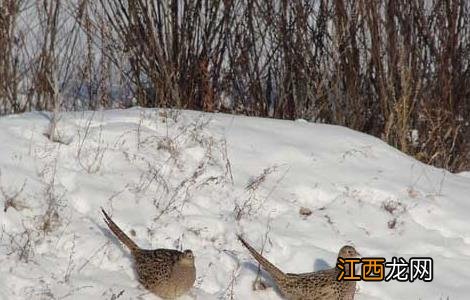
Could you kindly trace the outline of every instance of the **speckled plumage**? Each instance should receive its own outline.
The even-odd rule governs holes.
[[[246,242],[243,238],[239,236],[239,240],[250,252],[253,256],[271,276],[285,298],[291,300],[354,300],[356,281],[338,281],[337,278],[340,270],[336,268],[329,269],[315,272],[298,274],[286,273],[283,272],[271,263]],[[357,257],[359,255],[352,246],[343,246],[339,252],[338,257],[347,258]]]
[[[158,296],[165,299],[174,299],[188,292],[194,284],[196,273],[193,254],[191,250],[180,251],[171,249],[160,249],[148,250],[139,248],[112,220],[104,210],[102,210],[107,225],[117,238],[129,248],[134,259],[135,265],[135,269],[139,281],[144,287]]]

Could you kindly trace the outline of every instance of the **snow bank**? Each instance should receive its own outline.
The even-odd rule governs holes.
[[[470,176],[452,174],[420,163],[373,137],[337,126],[184,111],[137,109],[63,114],[57,126],[59,142],[51,142],[45,135],[50,127],[47,115],[35,113],[0,118],[0,198],[5,207],[0,213],[0,299],[156,299],[139,285],[134,274],[130,255],[110,234],[100,216],[100,206],[109,211],[115,221],[143,248],[191,248],[195,253],[198,276],[195,288],[185,299],[281,299],[275,289],[253,291],[252,284],[258,267],[234,236],[241,232],[258,250],[264,245],[264,255],[285,272],[309,272],[334,265],[337,252],[342,245],[350,243],[364,256],[401,257],[428,256],[434,258],[434,280],[430,282],[360,282],[356,299],[467,299],[470,278]],[[312,210],[309,216],[298,214],[301,208]],[[262,280],[272,284],[269,278],[262,272]]]

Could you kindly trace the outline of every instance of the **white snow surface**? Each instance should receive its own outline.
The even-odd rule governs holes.
[[[50,125],[45,113],[30,113],[0,118],[0,206],[7,208],[0,211],[0,299],[159,299],[137,283],[129,252],[110,233],[102,219],[100,208],[107,210],[117,224],[143,248],[192,249],[196,256],[197,278],[193,291],[181,299],[282,299],[276,289],[252,290],[258,265],[235,237],[241,233],[251,244],[285,272],[303,273],[334,266],[338,250],[342,245],[351,244],[365,257],[432,257],[434,261],[434,280],[430,282],[358,282],[356,299],[467,299],[470,291],[470,178],[423,164],[391,147],[377,138],[339,126],[187,111],[132,108],[100,112],[63,113],[57,126],[57,143],[44,136]],[[303,206],[313,213],[307,217],[298,213]],[[263,271],[260,278],[269,285],[274,284]]]

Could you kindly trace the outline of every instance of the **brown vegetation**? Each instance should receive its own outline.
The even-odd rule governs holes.
[[[81,0],[75,8],[72,3],[60,5],[58,0],[44,0],[32,8],[39,10],[41,35],[37,40],[37,53],[25,52],[25,48],[32,42],[18,25],[18,17],[27,6],[24,1],[1,1],[0,9],[0,115],[34,109],[55,109],[60,94],[61,109],[93,109],[110,107],[121,100],[110,96],[112,84],[117,84],[135,96],[135,104],[145,107],[171,107],[225,112],[286,119],[302,118],[313,121],[342,125],[380,137],[389,144],[425,162],[454,171],[470,169],[470,131],[468,123],[470,110],[470,3],[464,0],[387,0],[255,1],[241,0],[102,0],[98,2]],[[66,91],[66,80],[83,83],[88,93],[87,100]],[[61,14],[73,18],[75,25],[56,26]],[[130,102],[120,101],[129,107]]]

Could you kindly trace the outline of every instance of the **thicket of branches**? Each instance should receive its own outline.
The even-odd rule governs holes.
[[[17,1],[1,0],[0,8],[0,115],[35,109],[95,109],[116,106],[172,107],[226,112],[286,119],[302,118],[313,121],[342,125],[377,136],[401,150],[425,162],[454,171],[470,169],[470,3],[465,0],[288,0],[111,0],[62,2],[58,0]],[[25,15],[34,16],[34,24],[24,22]]]

